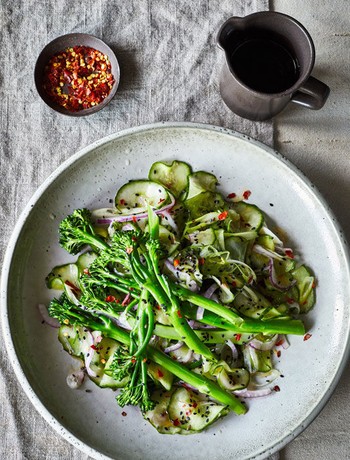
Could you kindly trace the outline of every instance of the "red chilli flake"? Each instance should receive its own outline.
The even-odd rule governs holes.
[[[224,211],[218,215],[218,219],[220,220],[224,220],[226,219],[228,215],[228,211]]]
[[[178,259],[174,259],[173,264],[174,267],[178,267],[176,266],[180,265],[180,260]]]
[[[292,298],[288,298],[286,299],[288,304],[293,304],[294,303],[294,299]]]
[[[204,265],[205,261],[205,259],[203,258],[199,258],[198,261],[199,265]]]
[[[105,301],[108,302],[115,302],[116,300],[114,296],[110,295],[106,297]]]
[[[180,425],[180,421],[178,419],[174,419],[176,420],[173,420],[173,425],[175,426],[179,426]]]
[[[44,70],[44,75],[43,88],[52,101],[70,111],[75,112],[93,107],[101,103],[110,93],[115,82],[111,69],[111,64],[107,55],[93,48],[84,46],[74,46],[66,49],[55,54],[48,62]]]
[[[135,224],[137,221],[137,217],[136,216],[132,216],[132,220]]]
[[[229,193],[231,194],[227,195],[227,198],[232,199],[236,197],[236,193]]]
[[[286,249],[285,251],[285,255],[290,258],[293,259],[294,259],[294,255],[292,250],[290,249]]]
[[[276,392],[280,392],[280,387],[277,385],[273,387],[273,390]]]
[[[275,346],[280,346],[284,343],[284,339],[280,339],[280,340],[276,342]]]
[[[177,310],[177,316],[180,318],[182,318],[182,315],[180,310]]]
[[[126,203],[127,202],[123,199],[120,199],[119,201],[120,205],[125,205]]]
[[[100,350],[97,348],[99,347],[94,346],[96,345],[91,345],[90,348],[96,351]]]
[[[238,341],[241,339],[241,334],[234,334],[235,339]]]
[[[312,334],[308,333],[306,335],[305,333],[303,340],[305,341],[309,340],[312,336]]]
[[[251,193],[251,191],[249,190],[247,190],[243,192],[243,198],[246,200],[250,197]]]
[[[90,273],[88,269],[89,268],[85,268],[83,271],[84,274],[89,275],[90,275]]]
[[[165,377],[164,376],[163,372],[159,369],[157,369],[157,374],[159,378]]]

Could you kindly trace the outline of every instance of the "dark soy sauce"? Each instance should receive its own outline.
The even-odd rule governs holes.
[[[256,91],[266,93],[280,93],[292,87],[299,77],[300,73],[298,61],[285,46],[280,43],[269,38],[252,38],[244,41],[237,46],[232,52],[230,61],[232,69],[238,78],[248,87]]]

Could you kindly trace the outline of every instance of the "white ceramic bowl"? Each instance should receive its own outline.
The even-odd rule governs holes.
[[[45,181],[29,202],[14,230],[4,261],[1,292],[2,300],[2,322],[5,341],[14,370],[25,391],[38,411],[56,430],[77,447],[92,457],[125,460],[150,459],[175,460],[207,458],[218,460],[232,458],[236,460],[251,458],[261,459],[281,448],[301,432],[321,410],[335,388],[349,353],[349,339],[350,285],[348,256],[342,233],[331,212],[311,183],[293,166],[277,153],[263,145],[231,131],[206,125],[176,123],[145,126],[114,134],[91,145],[73,156]],[[53,265],[66,262],[71,258],[58,246],[58,225],[61,219],[78,207],[106,207],[120,185],[130,179],[145,177],[154,160],[186,160],[197,170],[212,171],[219,179],[223,190],[228,193],[252,190],[250,201],[264,209],[271,219],[288,233],[292,245],[317,275],[317,304],[305,321],[313,337],[305,342],[302,337],[290,337],[291,347],[283,351],[278,366],[284,376],[278,381],[281,391],[270,396],[249,401],[248,415],[238,417],[232,414],[214,424],[208,431],[192,436],[160,435],[146,422],[136,408],[119,409],[112,391],[99,389],[89,381],[83,389],[70,390],[65,383],[66,375],[78,366],[62,349],[56,337],[57,331],[42,323],[36,304],[48,302],[53,294],[46,289],[44,280]],[[123,409],[128,416],[121,416]]]

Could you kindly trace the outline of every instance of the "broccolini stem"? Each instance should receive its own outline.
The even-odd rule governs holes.
[[[230,322],[226,321],[221,317],[209,311],[205,311],[202,319],[198,320],[201,323],[231,331],[234,333],[243,333],[252,334],[256,333],[273,334],[282,334],[305,335],[305,326],[301,320],[287,319],[263,320],[265,321],[246,318],[244,320],[241,324],[235,325]],[[196,311],[188,304],[184,304],[182,308],[183,308],[185,315],[192,319],[196,319]]]
[[[227,307],[218,303],[199,294],[193,292],[185,288],[174,283],[169,281],[170,286],[173,292],[177,294],[181,300],[185,300],[197,306],[199,306],[214,313],[228,321],[232,325],[238,326],[243,323],[244,320],[238,314],[231,310]]]

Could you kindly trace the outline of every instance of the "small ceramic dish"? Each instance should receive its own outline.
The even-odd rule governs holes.
[[[109,103],[116,93],[120,78],[120,68],[116,56],[110,47],[100,39],[92,35],[81,33],[72,33],[66,35],[60,36],[52,41],[43,49],[38,58],[36,64],[34,74],[35,85],[40,96],[47,105],[52,109],[63,114],[71,116],[83,116],[95,113],[103,108]],[[47,73],[47,67],[51,59],[56,55],[68,49],[72,49],[76,46],[90,48],[99,52],[108,57],[112,74],[114,79],[113,85],[106,96],[98,103],[90,107],[76,110],[65,107],[51,96],[45,88]],[[89,81],[89,75],[83,78],[88,85]],[[61,92],[68,92],[65,84]],[[63,86],[62,81],[59,85]],[[99,74],[95,72],[95,76]]]

